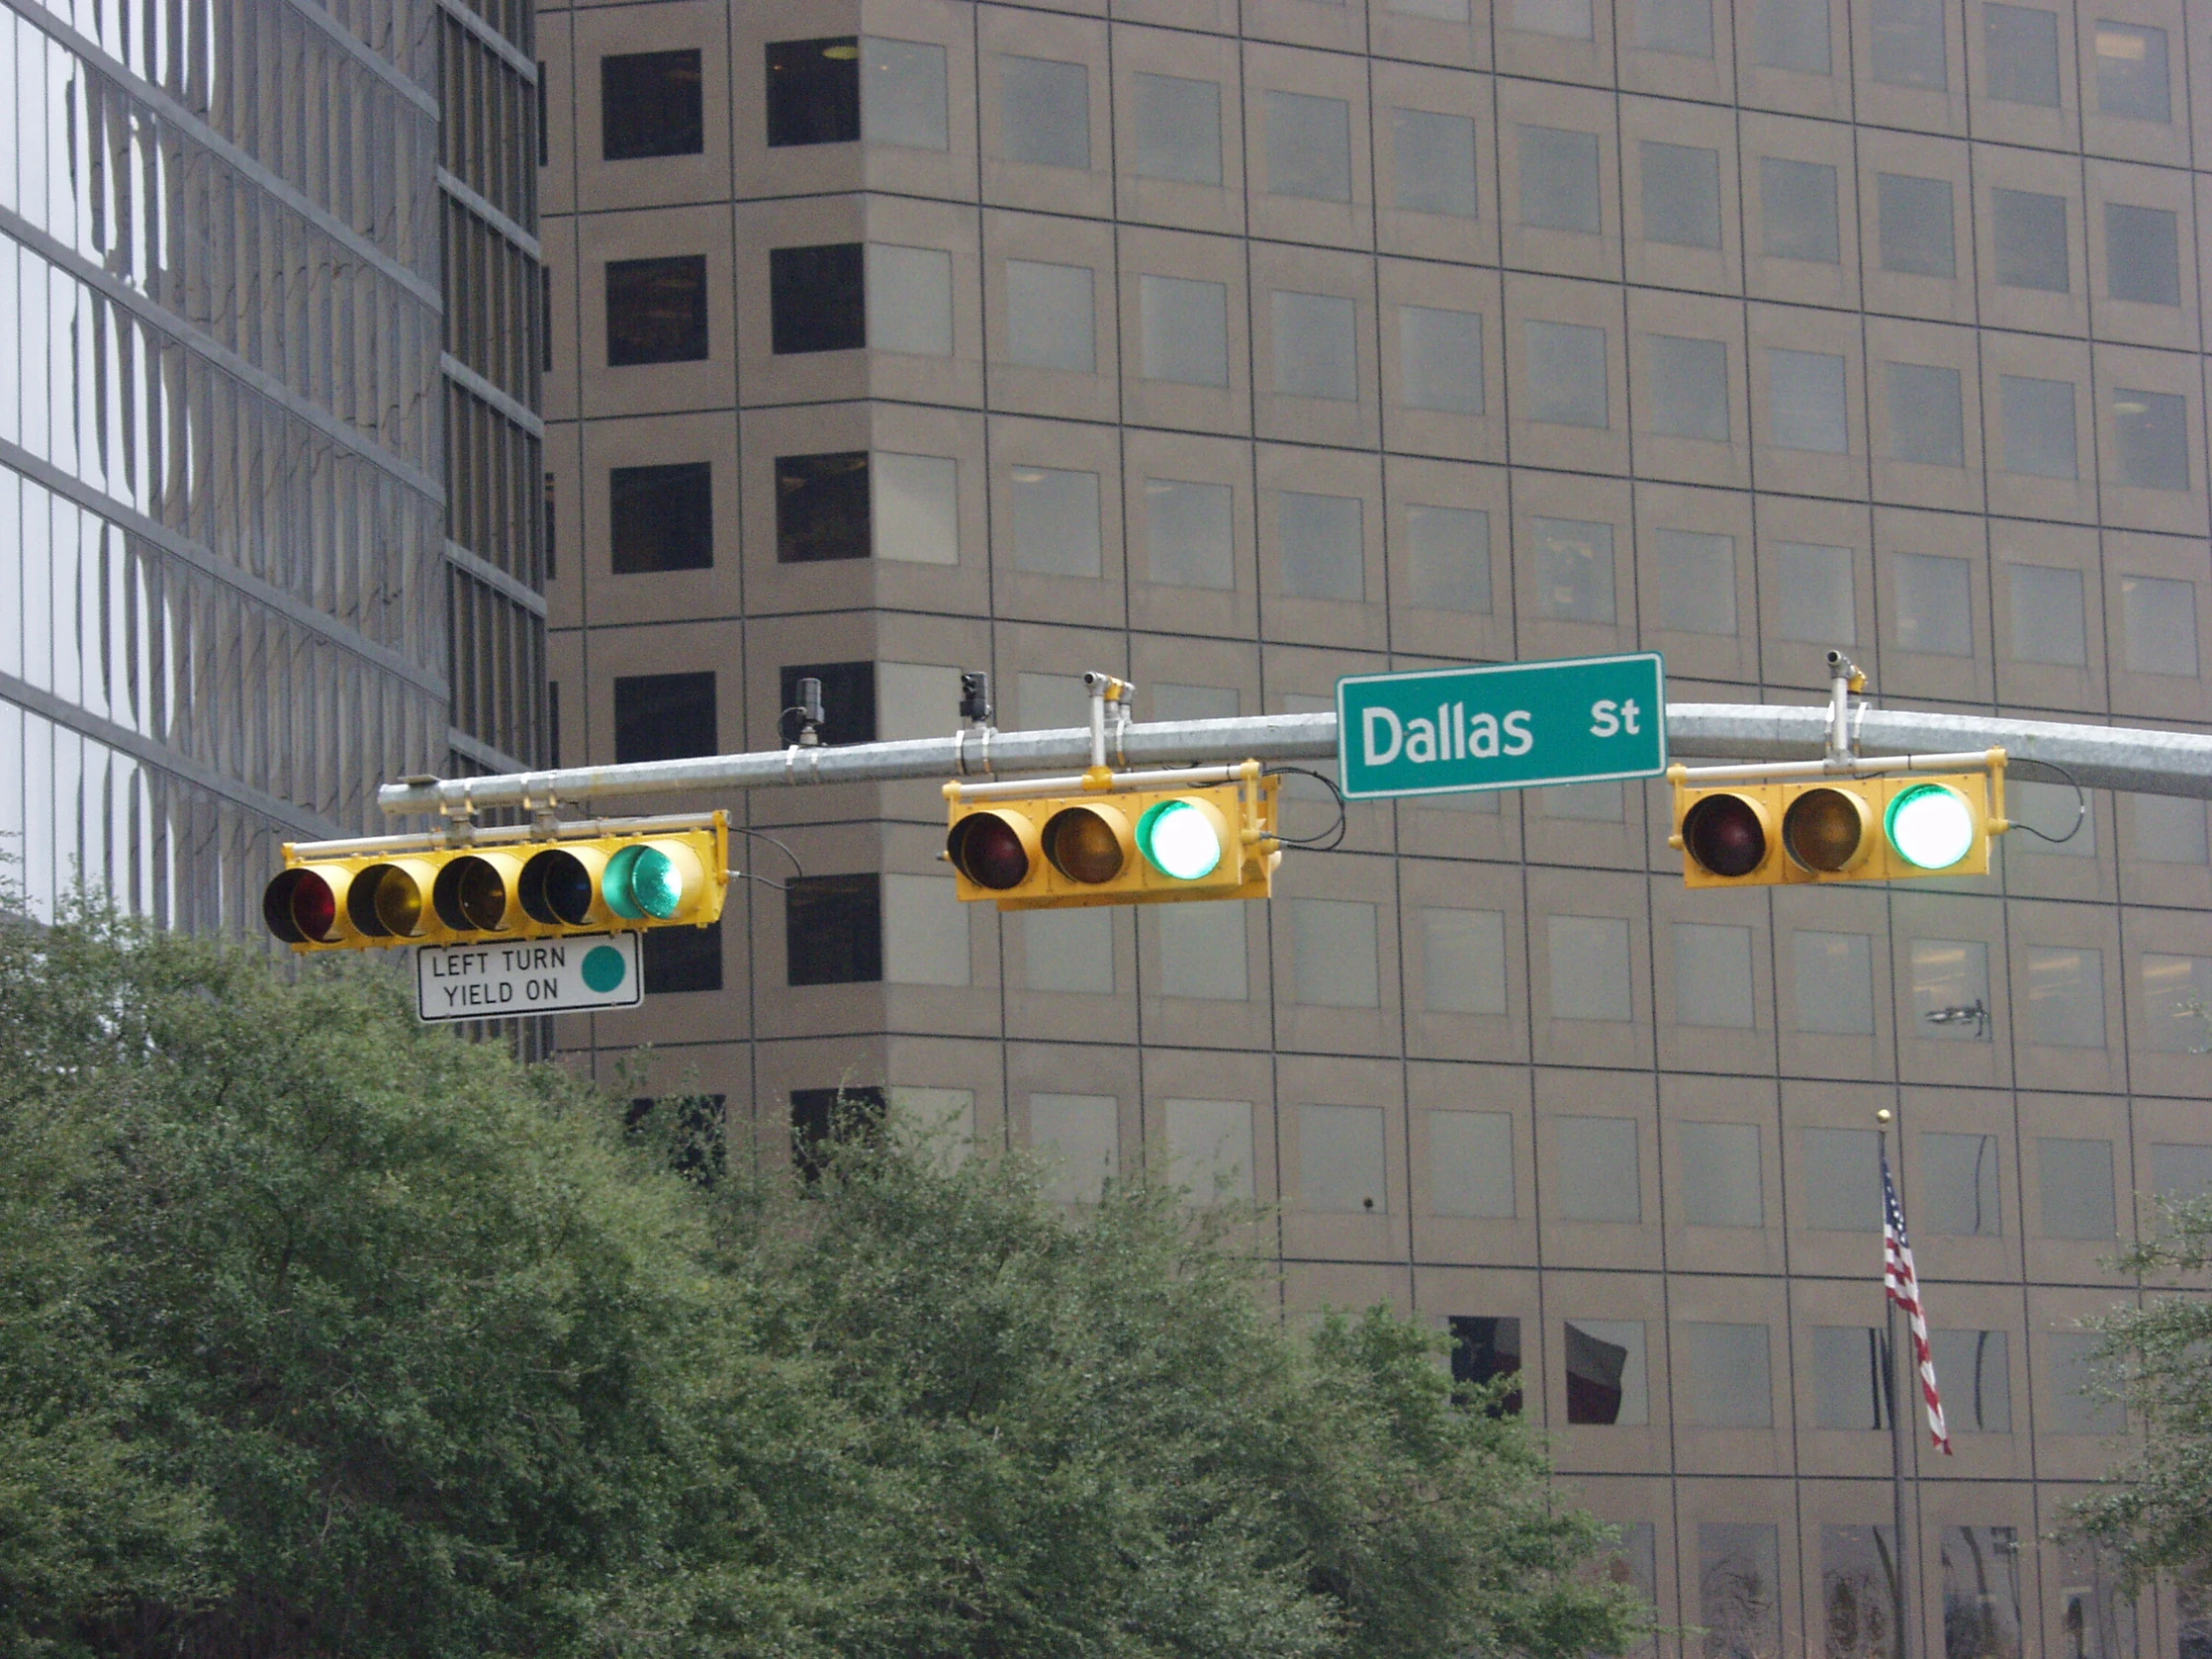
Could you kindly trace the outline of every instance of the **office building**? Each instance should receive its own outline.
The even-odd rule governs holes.
[[[551,154],[542,183],[554,315],[547,464],[560,512],[550,649],[569,764],[773,747],[804,678],[823,682],[830,742],[950,733],[960,669],[989,669],[1006,728],[1076,725],[1086,668],[1132,676],[1140,719],[1322,709],[1345,672],[1657,649],[1685,701],[1817,702],[1828,648],[1847,649],[1887,705],[2160,726],[2211,716],[2203,316],[2198,23],[2170,0],[658,0],[544,12]],[[1389,1301],[1453,1331],[1463,1375],[1515,1374],[1572,1489],[1626,1531],[1627,1567],[1712,1654],[1885,1652],[1891,1451],[1869,1377],[1882,1304],[1875,1109],[1889,1106],[1957,1453],[1920,1458],[1922,1653],[2193,1654],[2206,1638],[2169,1591],[2122,1606],[2092,1559],[2042,1540],[2113,1454],[2113,1414],[2081,1394],[2089,1315],[2134,1292],[2105,1266],[2150,1195],[2207,1183],[2212,874],[2203,803],[2091,796],[2044,777],[2016,789],[2020,820],[1987,880],[1689,893],[1658,784],[1358,806],[1342,851],[1288,853],[1271,903],[1000,914],[954,904],[933,785],[764,790],[737,804],[766,840],[717,935],[655,935],[643,1009],[564,1023],[561,1040],[629,1093],[706,1092],[726,1103],[732,1156],[779,1164],[839,1088],[873,1091],[1054,1159],[1069,1203],[1144,1162],[1272,1204],[1287,1309]],[[1292,831],[1328,827],[1327,795],[1294,780]]]

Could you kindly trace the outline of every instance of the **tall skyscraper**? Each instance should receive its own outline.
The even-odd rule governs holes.
[[[1084,669],[1133,677],[1140,719],[1321,709],[1344,672],[1659,649],[1678,699],[1816,702],[1829,647],[1848,650],[1889,704],[2154,725],[2212,717],[2202,318],[2202,19],[2165,0],[2087,6],[1996,0],[662,0],[547,10],[551,472],[563,511],[550,626],[570,764],[776,746],[802,676],[822,680],[831,743],[951,732],[960,669],[991,670],[1005,727],[1078,725]],[[2189,1613],[2167,1595],[2119,1605],[2094,1561],[2044,1541],[2121,1426],[2081,1393],[2088,1315],[2133,1290],[2104,1266],[2148,1199],[2212,1179],[2212,923],[2204,804],[2101,796],[2061,844],[2011,834],[1988,880],[1687,893],[1662,788],[1609,786],[1357,807],[1342,851],[1288,853],[1271,903],[1009,914],[954,903],[932,786],[762,790],[742,804],[764,841],[718,935],[653,934],[645,1007],[562,1026],[603,1075],[650,1039],[643,1091],[724,1096],[734,1157],[781,1163],[840,1088],[881,1093],[1052,1159],[1071,1204],[1144,1161],[1272,1203],[1287,1308],[1391,1300],[1452,1332],[1463,1376],[1514,1375],[1571,1487],[1626,1530],[1628,1567],[1710,1654],[1888,1652],[1889,1440],[1869,1379],[1884,1312],[1876,1118],[1886,1104],[1957,1454],[1921,1458],[1922,1654],[2178,1653]],[[2015,792],[2021,820],[2061,836],[2075,797],[2047,776]],[[1293,832],[1327,828],[1327,796],[1294,779]]]
[[[526,764],[544,743],[541,436],[536,410],[543,290],[534,232],[539,110],[528,4],[474,10],[422,0],[303,5],[284,0],[211,0],[180,9],[136,0],[0,0],[0,305],[10,344],[0,355],[0,855],[41,912],[80,876],[137,910],[176,926],[253,931],[276,842],[380,829],[375,785],[408,773]]]

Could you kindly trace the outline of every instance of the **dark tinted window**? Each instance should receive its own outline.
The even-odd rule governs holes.
[[[709,350],[705,256],[610,262],[606,266],[608,362],[612,366],[706,359]]]
[[[649,929],[641,936],[644,989],[647,995],[720,990],[724,987],[721,920],[702,927],[681,926]]]
[[[875,871],[859,873],[793,877],[786,892],[787,980],[793,986],[881,981],[880,876]]]
[[[821,1149],[833,1140],[876,1140],[885,1110],[885,1093],[876,1086],[791,1090],[791,1121],[795,1164],[809,1181],[817,1179],[822,1171]]]
[[[612,469],[610,476],[611,566],[616,575],[712,568],[713,562],[712,463],[700,462]]]
[[[1501,1378],[1517,1377],[1521,1369],[1521,1330],[1518,1318],[1453,1316],[1449,1318],[1452,1377],[1457,1384],[1484,1384]],[[1517,1414],[1522,1408],[1522,1395],[1517,1388],[1502,1399],[1502,1410]]]
[[[617,763],[664,760],[717,754],[716,675],[710,672],[616,678],[614,686]]]
[[[866,451],[777,457],[777,554],[780,564],[865,558],[872,552],[868,460]]]
[[[782,669],[780,679],[781,708],[788,711],[799,706],[799,680],[811,677],[822,682],[822,698],[827,718],[817,732],[825,745],[867,743],[875,740],[876,718],[874,663],[864,661],[792,666]],[[780,735],[779,742],[788,741],[797,731],[795,715]]]
[[[601,61],[603,159],[610,161],[703,153],[702,53],[695,49],[603,57]]]
[[[544,474],[544,548],[545,576],[549,581],[557,575],[556,494],[556,475],[549,471]]]
[[[772,346],[779,355],[861,348],[866,344],[862,246],[856,243],[771,250]]]
[[[725,1108],[726,1098],[723,1094],[633,1098],[625,1115],[626,1126],[633,1139],[655,1134],[668,1136],[671,1166],[706,1186],[723,1174],[726,1166]]]
[[[769,43],[766,49],[768,146],[783,147],[854,142],[860,139],[859,56],[857,37],[833,37]]]

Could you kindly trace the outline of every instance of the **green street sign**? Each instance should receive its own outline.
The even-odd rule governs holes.
[[[1346,798],[1368,799],[1585,783],[1657,776],[1666,768],[1664,663],[1656,652],[1617,656],[1346,677],[1337,682],[1340,783]]]

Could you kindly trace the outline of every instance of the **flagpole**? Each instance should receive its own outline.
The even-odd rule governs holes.
[[[1887,1344],[1886,1385],[1889,1399],[1893,1477],[1893,1606],[1896,1635],[1896,1659],[1911,1659],[1914,1644],[1912,1618],[1914,1599],[1910,1593],[1908,1573],[1918,1566],[1918,1552],[1909,1545],[1906,1474],[1912,1406],[1901,1368],[1902,1351],[1897,1306],[1886,1294]],[[1883,1163],[1887,1165],[1887,1134],[1894,1112],[1886,1106],[1875,1113],[1881,1127]]]

